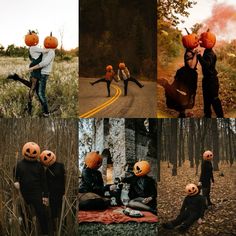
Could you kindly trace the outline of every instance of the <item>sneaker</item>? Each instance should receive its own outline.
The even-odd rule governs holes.
[[[43,113],[42,116],[46,118],[50,116],[50,113]]]
[[[20,78],[15,72],[14,74],[8,75],[7,79],[19,80],[18,79]]]

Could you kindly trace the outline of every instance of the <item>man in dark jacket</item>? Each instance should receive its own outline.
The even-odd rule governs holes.
[[[210,199],[211,183],[211,182],[214,183],[213,168],[211,161],[213,157],[213,153],[210,151],[205,151],[203,154],[203,160],[201,166],[201,173],[199,183],[202,187],[202,192],[204,197],[205,196],[207,200],[208,206],[212,205],[212,203]]]
[[[23,147],[22,152],[24,159],[18,162],[16,168],[14,168],[14,174],[13,172],[15,182],[14,184],[17,189],[19,189],[26,203],[27,204],[33,206],[35,212],[40,224],[41,230],[43,234],[48,234],[48,220],[46,216],[45,206],[43,206],[48,204],[48,192],[46,178],[43,166],[37,160],[40,154],[40,148],[36,143],[32,142],[27,142]]]
[[[199,195],[199,191],[198,187],[194,184],[188,184],[185,189],[187,193],[187,195],[184,200],[181,208],[180,213],[177,217],[177,218],[169,222],[165,223],[162,224],[163,228],[170,229],[172,229],[179,225],[181,226],[177,229],[181,232],[182,232],[186,231],[197,219],[199,224],[203,223],[202,222],[202,218],[203,218],[206,207],[205,203],[205,199],[203,196]]]
[[[147,175],[150,171],[150,166],[148,162],[146,161],[139,161],[134,165],[134,169],[133,171],[134,175],[132,175],[123,179],[123,182],[128,183],[130,184],[129,195],[130,200],[128,204],[128,206],[134,209],[140,210],[144,210],[149,211],[155,214],[156,214],[157,210],[156,211],[157,205],[157,193],[156,184],[155,180],[151,177]]]
[[[211,106],[212,106],[216,114],[216,116],[221,118],[224,117],[223,111],[220,99],[219,98],[219,81],[217,76],[218,72],[216,70],[216,64],[217,58],[212,48],[213,48],[215,44],[216,39],[212,42],[206,38],[210,34],[211,34],[211,38],[214,39],[213,34],[209,32],[204,32],[201,36],[200,41],[201,41],[200,45],[205,48],[205,50],[203,56],[199,55],[198,53],[197,57],[202,67],[203,78],[202,83],[203,94],[204,106],[204,111],[205,117],[210,118],[211,118]]]

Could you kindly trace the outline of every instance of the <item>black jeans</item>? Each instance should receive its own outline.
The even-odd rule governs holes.
[[[202,195],[205,197],[207,201],[207,205],[210,206],[208,205],[212,205],[210,198],[211,185],[207,186],[202,187]]]
[[[43,75],[42,73],[40,80],[39,79],[38,89],[38,93],[37,93],[43,109],[43,112],[47,114],[49,113],[48,109],[48,105],[46,95],[46,85],[48,77],[48,75]]]
[[[191,212],[188,210],[182,212],[177,216],[178,217],[174,220],[170,222],[174,225],[172,226],[177,226],[181,224],[183,224],[186,230],[187,229],[194,223],[194,222],[200,218],[199,214],[194,213],[196,212]]]
[[[111,81],[109,80],[104,79],[106,78],[103,78],[99,79],[91,84],[93,85],[100,82],[106,82],[107,84],[107,90],[109,98],[110,96],[110,87]]]
[[[126,96],[127,95],[128,87],[128,82],[131,81],[135,83],[141,88],[144,86],[136,79],[132,77],[129,78],[125,80],[124,81],[124,95]]]
[[[204,107],[204,111],[205,117],[210,118],[212,113],[211,110],[211,106],[212,106],[214,110],[217,117],[222,118],[224,117],[223,111],[222,107],[221,102],[218,96],[219,94],[219,85],[218,78],[216,77],[214,78],[203,78],[202,84],[203,92]]]
[[[35,209],[36,217],[38,218],[40,226],[43,235],[44,234],[48,234],[48,220],[45,207],[42,202],[42,198],[40,193],[39,196],[26,196],[24,197],[26,204],[30,205]]]

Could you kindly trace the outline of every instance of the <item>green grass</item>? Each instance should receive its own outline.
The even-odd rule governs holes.
[[[77,117],[78,103],[78,59],[74,57],[71,61],[67,62],[63,61],[64,62],[56,61],[54,63],[53,70],[51,74],[47,83],[47,93],[46,91],[49,106],[49,110],[56,110],[52,116],[64,118],[73,117]],[[29,89],[22,84],[11,80],[6,80],[7,76],[12,73],[16,73],[25,78],[29,78],[29,74],[27,70],[28,69],[29,61],[26,61],[22,58],[12,58],[2,57],[0,60],[1,65],[0,74],[0,116],[9,118],[10,117],[28,117],[27,110],[26,111],[28,93]],[[35,94],[33,102],[33,117],[39,117],[42,112],[41,106]]]

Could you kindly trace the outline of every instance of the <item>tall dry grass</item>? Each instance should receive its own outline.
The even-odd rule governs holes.
[[[69,117],[77,117],[78,103],[78,58],[73,57],[70,61],[61,61],[55,60],[52,72],[47,82],[47,89],[46,93],[48,98],[49,110],[53,112],[54,117],[68,118]],[[29,89],[19,82],[6,79],[9,74],[16,73],[25,79],[29,79],[29,71],[28,73],[29,60],[25,60],[22,58],[0,57],[0,95],[1,93],[0,102],[0,117],[13,117],[20,118],[29,116],[27,112],[27,102]],[[33,112],[32,117],[39,117],[42,112],[41,106],[35,94],[33,102]]]
[[[64,163],[66,172],[66,191],[63,200],[62,213],[60,219],[58,219],[58,227],[55,235],[75,235],[77,225],[76,220],[76,197],[77,193],[79,172],[77,167],[78,159],[78,129],[76,120],[65,120],[57,119],[53,120],[49,119],[0,119],[0,134],[5,138],[0,140],[0,152],[1,156],[0,161],[0,235],[12,236],[31,235],[39,235],[38,224],[37,226],[36,218],[30,215],[24,219],[24,217],[28,211],[28,210],[20,193],[14,187],[13,172],[13,168],[21,158],[21,149],[24,143],[28,141],[33,141],[39,144],[42,150],[47,149],[52,150],[56,155],[58,161]],[[23,220],[29,224],[24,227],[23,224]],[[21,207],[25,213],[25,214],[21,214],[20,209]]]

